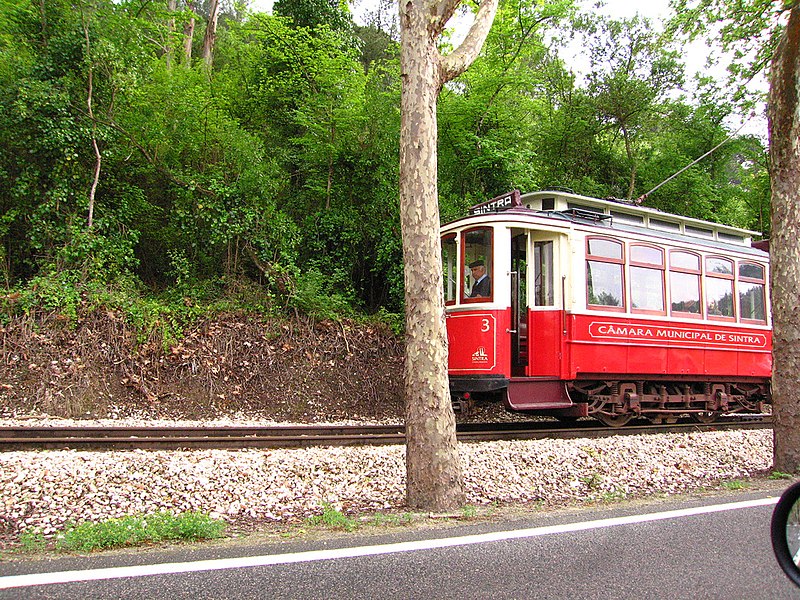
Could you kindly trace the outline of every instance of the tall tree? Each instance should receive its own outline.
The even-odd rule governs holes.
[[[795,1],[789,13],[789,19],[771,64],[770,87],[768,106],[772,191],[772,236],[770,241],[772,264],[773,355],[774,367],[772,384],[775,404],[774,468],[784,472],[796,472],[800,466],[800,393],[797,389],[797,374],[800,370],[800,252],[800,148],[797,143],[800,138],[800,101],[798,94],[800,83],[800,8]]]
[[[544,118],[542,97],[546,78],[553,69],[563,69],[546,43],[546,36],[552,35],[556,25],[574,9],[571,0],[552,0],[545,3],[534,0],[512,0],[501,2],[480,56],[460,79],[457,86],[446,86],[439,100],[440,141],[439,146],[439,181],[443,212],[449,195],[460,205],[469,204],[472,197],[492,197],[513,188],[534,189],[539,185],[534,179],[541,176],[540,170],[531,167],[542,151],[531,133]]]
[[[209,13],[203,43],[203,57],[206,67],[210,69],[213,62],[213,54],[217,33],[218,22],[220,9],[220,0],[210,0],[209,9]]]
[[[773,369],[772,384],[774,424],[774,468],[784,472],[796,472],[800,466],[800,392],[797,388],[797,375],[800,364],[800,216],[800,150],[797,143],[800,132],[800,101],[798,94],[800,83],[800,1],[792,0],[776,3],[769,0],[753,0],[745,5],[728,3],[723,0],[707,0],[695,6],[690,0],[673,0],[673,6],[678,12],[677,25],[692,35],[704,34],[709,24],[719,33],[722,50],[734,51],[738,61],[729,69],[738,79],[740,91],[757,74],[769,65],[768,124],[770,148],[771,209],[771,235],[770,240],[773,331]]]
[[[683,70],[677,58],[677,53],[666,49],[663,42],[653,33],[651,22],[637,17],[617,21],[600,18],[590,25],[596,35],[590,45],[590,71],[588,75],[589,90],[595,100],[601,122],[610,124],[615,134],[621,136],[628,165],[628,179],[625,197],[631,200],[636,189],[638,153],[636,148],[640,132],[652,119],[657,108],[657,103],[669,92],[680,86],[683,80]]]
[[[196,21],[195,16],[195,4],[194,0],[187,0],[186,7],[189,15],[184,27],[184,65],[187,67],[191,67],[193,40]]]
[[[443,85],[465,71],[477,56],[490,29],[499,0],[481,0],[474,22],[462,44],[449,55],[441,55],[436,43],[462,0],[405,0],[400,2],[401,53],[400,211],[405,269],[406,357],[405,367],[407,502],[410,507],[437,510],[449,510],[463,504],[464,495],[447,374],[447,346],[443,305],[441,251],[438,233],[439,219],[437,176],[437,100]]]
[[[310,29],[325,25],[336,31],[350,33],[353,27],[353,23],[346,0],[276,0],[273,6],[273,11],[275,15],[291,18],[296,27],[306,27]]]

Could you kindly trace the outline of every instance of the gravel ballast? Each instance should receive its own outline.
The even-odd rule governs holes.
[[[102,452],[64,451],[8,452],[0,454],[0,533],[12,541],[24,530],[37,530],[52,538],[69,523],[160,511],[202,511],[231,522],[297,522],[319,513],[325,504],[349,514],[404,510],[404,446],[266,450],[138,451]],[[610,500],[659,494],[677,494],[768,471],[772,464],[772,430],[738,431],[625,436],[597,439],[506,441],[459,444],[468,503],[475,505],[515,503],[555,506],[586,500]]]

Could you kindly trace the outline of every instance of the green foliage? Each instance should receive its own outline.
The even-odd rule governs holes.
[[[340,511],[334,508],[328,503],[323,503],[322,508],[322,513],[308,518],[307,523],[313,526],[320,526],[329,529],[342,530],[348,532],[352,532],[358,528],[358,522],[354,519],[344,514]]]
[[[288,17],[296,27],[303,27],[312,29],[322,26],[326,26],[332,29],[347,32],[352,31],[353,25],[347,2],[343,0],[276,0],[273,6],[273,12],[277,15]]]
[[[145,340],[173,341],[203,310],[297,310],[322,318],[339,318],[360,311],[393,315],[403,312],[404,292],[398,201],[400,73],[396,29],[377,12],[368,26],[354,28],[346,3],[335,0],[276,1],[277,15],[226,13],[220,22],[213,66],[208,69],[182,57],[187,10],[172,14],[161,4],[8,0],[0,14],[0,233],[0,280],[18,300],[5,306],[6,311],[57,310],[73,322],[86,307],[107,305],[123,312]],[[525,191],[558,185],[593,196],[639,197],[730,136],[726,123],[736,106],[722,87],[705,80],[690,102],[678,88],[680,71],[673,46],[638,20],[616,22],[577,18],[573,0],[504,0],[480,57],[464,75],[447,85],[440,98],[439,188],[442,219],[461,217],[470,205],[515,188]],[[770,187],[763,141],[737,134],[728,143],[647,198],[647,206],[767,231]],[[584,83],[556,53],[552,43],[580,32],[594,61],[590,79]],[[93,138],[102,157],[91,228],[87,221],[96,160]],[[204,12],[198,8],[194,47],[201,42]],[[90,74],[94,120],[87,111]]]
[[[330,319],[337,320],[351,313],[351,308],[346,296],[336,291],[336,284],[335,279],[328,276],[313,268],[306,272],[298,274],[294,293],[289,299],[291,305],[302,313],[318,319]]]
[[[627,498],[627,494],[623,490],[619,489],[613,489],[615,490],[605,492],[601,495],[600,500],[605,503],[610,503],[619,502]]]
[[[674,15],[669,24],[669,31],[673,36],[680,32],[689,40],[708,39],[711,45],[719,47],[723,52],[713,53],[721,57],[729,74],[728,85],[730,97],[746,113],[753,109],[755,103],[762,99],[763,91],[750,84],[755,76],[767,68],[785,26],[784,15],[794,4],[790,2],[774,2],[770,0],[753,0],[744,4],[732,3],[725,0],[706,0],[698,3],[687,0],[671,0]],[[720,57],[715,57],[712,64],[720,64]]]
[[[791,474],[779,471],[772,471],[768,477],[768,479],[773,480],[790,480],[794,478]]]
[[[374,318],[380,322],[386,324],[396,336],[400,336],[404,334],[405,328],[405,318],[403,313],[392,313],[388,311],[382,306],[376,314],[375,312]]]
[[[44,551],[47,544],[46,540],[42,532],[37,529],[32,530],[26,530],[21,533],[19,539],[21,551],[28,553],[34,553]]]
[[[740,480],[731,480],[727,481],[724,481],[721,483],[722,487],[728,490],[732,491],[736,491],[745,489],[749,487],[749,485],[747,482]]]
[[[72,552],[89,552],[111,548],[177,540],[193,541],[218,538],[222,536],[226,526],[224,522],[210,517],[206,514],[195,512],[188,512],[177,515],[165,512],[142,516],[128,516],[96,523],[86,522],[68,527],[58,539],[56,546],[58,550]]]

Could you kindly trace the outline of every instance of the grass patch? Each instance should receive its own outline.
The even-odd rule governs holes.
[[[47,543],[42,532],[38,530],[26,530],[20,534],[19,540],[22,551],[29,553],[41,552],[46,549]]]
[[[723,481],[721,484],[723,488],[730,490],[740,490],[745,489],[749,487],[749,483],[741,480],[732,480],[728,481]]]
[[[608,491],[604,492],[600,497],[600,501],[604,503],[611,503],[620,502],[627,499],[627,494],[623,490],[619,489],[615,489]]]
[[[316,526],[321,526],[330,529],[341,530],[349,532],[356,530],[359,525],[356,519],[347,516],[327,503],[323,503],[322,508],[322,514],[309,517],[306,521],[309,525]]]
[[[789,480],[794,479],[792,475],[788,473],[777,471],[772,471],[768,477],[769,480]]]
[[[177,515],[165,512],[141,516],[128,516],[96,523],[86,522],[68,527],[56,542],[56,550],[67,551],[90,552],[103,549],[179,540],[191,541],[218,538],[222,536],[226,526],[225,522],[212,518],[204,513],[188,512]]]

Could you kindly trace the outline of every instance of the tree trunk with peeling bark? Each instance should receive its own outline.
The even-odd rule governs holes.
[[[451,54],[442,57],[435,43],[462,0],[400,0],[402,97],[401,102],[400,165],[400,208],[405,271],[406,343],[406,369],[405,373],[407,501],[410,508],[430,510],[453,510],[464,503],[464,493],[455,430],[455,419],[450,400],[447,371],[447,345],[443,299],[437,176],[437,100],[443,84],[464,72],[477,56],[491,26],[499,0],[482,0],[474,22],[463,43]]]
[[[195,6],[195,2],[187,2],[187,8],[190,12],[191,15],[184,26],[184,67],[191,68],[193,40],[195,25],[195,15],[194,17]]]
[[[211,69],[213,61],[213,54],[217,31],[220,5],[219,0],[210,0],[208,20],[203,42],[203,57],[206,68]]]
[[[768,110],[770,144],[772,199],[770,250],[771,258],[771,286],[773,325],[773,372],[772,383],[774,423],[774,469],[788,473],[795,473],[800,467],[800,391],[797,378],[800,369],[800,244],[800,130],[800,7],[791,9],[788,23],[771,65]]]

